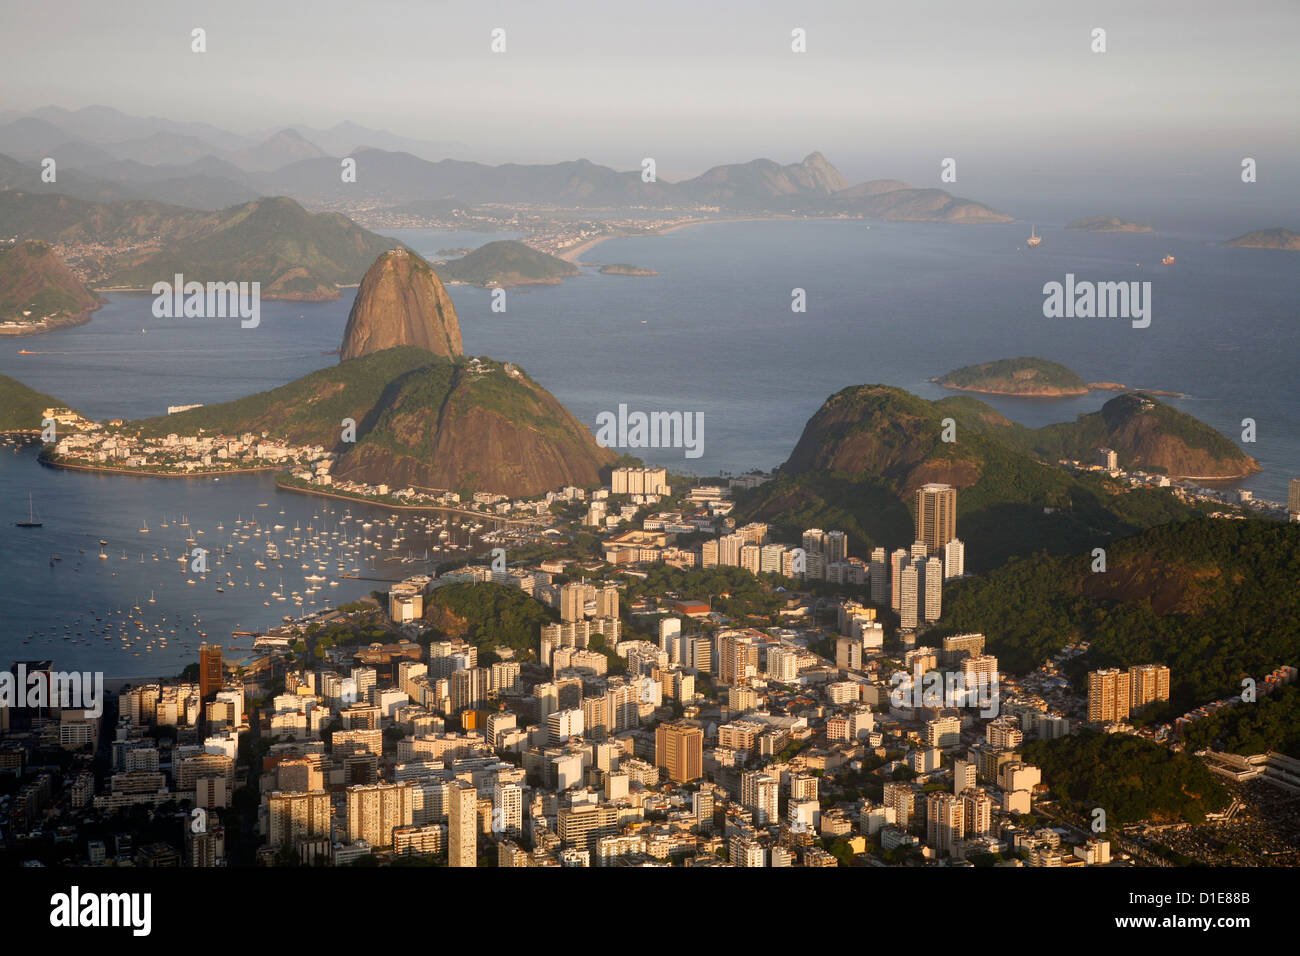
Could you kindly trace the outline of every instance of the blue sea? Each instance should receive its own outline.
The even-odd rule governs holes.
[[[646,460],[702,475],[775,468],[787,457],[807,420],[829,395],[849,385],[885,382],[933,399],[950,393],[929,380],[966,364],[1028,354],[1062,362],[1087,379],[1185,393],[1172,403],[1239,441],[1247,417],[1256,423],[1257,442],[1242,446],[1264,469],[1240,485],[1272,500],[1285,500],[1287,479],[1300,475],[1300,405],[1293,396],[1300,332],[1300,257],[1293,253],[1225,248],[1221,236],[1092,235],[1038,222],[1043,246],[1027,250],[1028,225],[952,226],[841,221],[767,221],[704,224],[657,236],[608,240],[582,255],[583,263],[627,262],[659,272],[657,277],[600,276],[593,265],[560,285],[510,289],[505,312],[493,312],[487,290],[451,285],[467,352],[519,363],[590,426],[602,410],[701,412],[704,423],[703,456],[687,460],[681,449],[636,450]],[[209,534],[258,509],[285,525],[336,520],[341,504],[276,491],[270,476],[228,477],[219,481],[148,479],[54,471],[38,466],[30,450],[0,452],[0,499],[8,513],[0,530],[0,656],[68,658],[116,676],[171,673],[194,659],[193,646],[121,651],[118,638],[73,644],[60,635],[106,610],[140,605],[164,631],[178,621],[227,642],[230,628],[263,629],[290,612],[241,585],[218,595],[210,584],[188,586],[175,566],[155,575],[151,551],[183,545],[183,528],[139,535],[140,523],[183,514]],[[334,362],[352,299],[325,303],[263,302],[260,327],[242,330],[237,319],[155,319],[148,295],[114,294],[87,325],[36,337],[0,340],[0,371],[98,418],[161,415],[168,405],[221,402],[273,387]],[[1043,286],[1070,273],[1079,281],[1150,281],[1152,324],[1139,330],[1123,319],[1044,319]],[[1113,393],[1063,400],[983,399],[1006,416],[1033,427],[1099,409]],[[492,241],[500,234],[391,230],[422,254]],[[330,596],[337,602],[369,593],[375,582],[342,581]],[[25,516],[29,491],[46,525],[18,530],[11,522]],[[793,289],[805,290],[806,312],[791,311]],[[98,559],[100,537],[110,542],[108,559]]]

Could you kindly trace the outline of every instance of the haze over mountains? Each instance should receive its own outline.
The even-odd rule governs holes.
[[[0,189],[47,190],[103,201],[147,198],[207,209],[222,208],[264,195],[289,196],[307,204],[360,200],[397,204],[449,197],[467,203],[527,203],[575,207],[715,205],[727,210],[963,222],[999,222],[1011,219],[976,202],[956,198],[941,189],[914,189],[894,179],[852,185],[821,153],[811,153],[800,162],[784,165],[768,159],[718,166],[688,180],[644,182],[640,169],[621,171],[582,159],[544,165],[512,164],[494,166],[447,157],[464,151],[460,144],[422,142],[345,122],[327,130],[288,126],[252,138],[204,124],[128,116],[104,106],[72,111],[46,106],[25,115],[0,114]],[[50,157],[58,164],[57,184],[42,182],[40,163]],[[343,182],[340,158],[357,160],[356,182]]]

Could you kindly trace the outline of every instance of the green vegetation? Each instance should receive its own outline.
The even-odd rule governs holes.
[[[356,421],[358,437],[365,434],[367,422],[402,377],[421,369],[450,370],[450,362],[423,349],[407,346],[377,352],[319,370],[275,389],[220,404],[208,405],[180,413],[126,423],[124,430],[151,436],[200,433],[236,435],[244,432],[267,433],[294,442],[318,443],[333,449],[340,439],[340,421],[350,417]]]
[[[1137,392],[1112,398],[1097,412],[1079,416],[1075,422],[1050,425],[1034,431],[1028,448],[1050,461],[1065,458],[1090,462],[1099,446],[1109,447],[1117,451],[1121,467],[1159,472],[1171,470],[1152,456],[1155,437],[1178,442],[1190,450],[1204,452],[1203,458],[1228,462],[1243,466],[1247,459],[1234,442],[1193,417],[1144,393]]]
[[[752,615],[768,616],[783,605],[783,597],[774,592],[771,581],[766,581],[741,568],[724,566],[705,569],[681,569],[666,565],[655,565],[650,568],[646,580],[629,579],[626,592],[626,601],[629,605],[644,596],[668,593],[678,594],[684,599],[704,601],[711,600],[713,609],[733,618],[741,618]]]
[[[1275,751],[1300,759],[1300,688],[1293,685],[1283,687],[1272,694],[1261,694],[1254,703],[1224,708],[1195,724],[1186,732],[1185,737],[1189,749],[1198,750],[1209,747],[1222,752],[1246,755]]]
[[[590,487],[598,483],[601,467],[614,459],[613,453],[596,445],[590,433],[557,400],[516,367],[481,358],[456,360],[456,365],[429,363],[393,380],[363,422],[360,417],[356,444],[348,447],[334,470],[335,476],[370,482],[409,483],[429,488],[452,488],[463,495],[482,490],[513,495],[536,495],[568,483]]]
[[[1129,735],[1107,735],[1087,732],[1051,741],[1040,741],[1024,745],[1025,760],[1041,766],[1045,781],[1065,807],[1081,817],[1089,818],[1094,807],[1106,810],[1108,828],[1148,821],[1201,823],[1207,813],[1221,811],[1230,803],[1226,788],[1215,779],[1204,763],[1188,754],[1171,752],[1167,747]]]
[[[1070,641],[1090,640],[1089,652],[1073,662],[1075,670],[1165,662],[1172,671],[1171,709],[1177,712],[1239,691],[1242,676],[1260,678],[1281,664],[1294,662],[1300,639],[1300,528],[1268,521],[1197,519],[1156,527],[1112,544],[1095,538],[1107,551],[1107,573],[1092,573],[1090,549],[1068,557],[1037,556],[1013,562],[982,580],[959,581],[947,591],[942,626],[985,633],[1003,668],[1013,672],[1028,671]]]
[[[1088,390],[1085,381],[1070,369],[1058,363],[1034,357],[1019,357],[964,367],[953,371],[937,380],[939,384],[949,387],[994,394],[1027,395],[1072,395],[1085,394]]]
[[[264,298],[332,299],[338,297],[337,283],[357,282],[378,255],[399,243],[366,231],[342,215],[331,213],[310,214],[290,198],[265,198],[219,211],[202,211],[150,201],[99,203],[56,194],[34,194],[0,191],[0,233],[54,242],[120,244],[131,251],[109,256],[103,263],[103,279],[109,285],[147,288],[180,272],[189,281],[259,281]]]
[[[1296,251],[1300,249],[1300,233],[1280,227],[1271,229],[1260,230],[1237,237],[1224,243],[1228,246]]]
[[[436,628],[449,636],[460,637],[484,651],[500,646],[508,647],[520,654],[535,655],[542,626],[556,619],[555,615],[541,604],[517,589],[492,582],[474,582],[448,585],[434,589],[427,598],[426,619]]]
[[[99,306],[101,299],[82,284],[47,243],[38,241],[25,241],[10,247],[0,247],[0,321],[38,322],[45,317],[79,317]]]
[[[0,374],[0,432],[11,431],[34,431],[38,432],[42,429],[43,409],[54,407],[66,407],[62,401],[51,396],[34,391],[16,380]]]
[[[1052,464],[1068,450],[1090,462],[1101,439],[1121,452],[1121,459],[1154,465],[1162,454],[1179,468],[1219,468],[1223,474],[1246,472],[1253,463],[1225,438],[1191,418],[1144,395],[1122,396],[1079,422],[1032,430],[1011,422],[972,396],[955,396],[931,403],[895,387],[868,385],[845,389],[831,397],[808,423],[793,452],[772,481],[737,496],[738,519],[771,521],[780,537],[788,538],[811,526],[845,529],[857,547],[898,547],[913,539],[912,491],[922,483],[938,481],[958,487],[957,533],[967,543],[968,567],[976,573],[1000,566],[1010,557],[1038,552],[1075,553],[1090,549],[1099,538],[1119,537],[1155,524],[1193,516],[1200,510],[1158,490],[1131,491],[1128,486],[1090,473],[1072,473]],[[946,429],[955,441],[942,440]]]
[[[535,249],[518,240],[500,240],[485,244],[462,258],[448,262],[437,269],[439,276],[445,280],[462,282],[477,285],[506,285],[558,282],[561,278],[580,274],[580,270],[567,261]]]

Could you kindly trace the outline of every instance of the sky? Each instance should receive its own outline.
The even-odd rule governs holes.
[[[245,133],[295,123],[327,127],[346,119],[415,138],[463,143],[484,161],[553,161],[582,157],[628,169],[652,155],[665,178],[762,155],[788,163],[819,149],[853,181],[888,175],[920,183],[937,176],[940,158],[955,157],[961,174],[980,182],[1033,182],[1034,177],[1230,175],[1242,156],[1256,157],[1262,169],[1295,168],[1300,151],[1300,2],[1138,2],[968,2],[718,2],[667,0],[654,2],[396,2],[392,0],[262,0],[22,3],[0,0],[0,111],[105,104],[131,114],[200,120]],[[190,52],[190,30],[207,30],[207,53]],[[807,53],[791,52],[791,30],[806,29]],[[491,30],[506,30],[506,52],[491,52]],[[1092,52],[1092,30],[1106,29],[1106,53]]]

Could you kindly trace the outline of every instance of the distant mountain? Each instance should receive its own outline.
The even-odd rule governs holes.
[[[367,127],[345,120],[326,130],[294,124],[284,128],[297,132],[311,142],[318,145],[329,155],[339,157],[352,154],[363,147],[382,150],[406,152],[424,159],[458,158],[469,154],[471,150],[467,144],[453,141],[428,141],[396,135],[385,130]]]
[[[0,246],[0,324],[0,335],[29,334],[82,323],[88,320],[90,312],[99,307],[103,300],[84,286],[47,243],[29,239],[10,247]]]
[[[914,539],[912,495],[925,482],[943,482],[959,489],[957,533],[967,544],[968,564],[977,571],[998,566],[1010,556],[1043,549],[1057,554],[1083,548],[1100,535],[1127,533],[1139,527],[1187,516],[1192,511],[1164,491],[1126,491],[1089,475],[1075,475],[1044,462],[1056,460],[1032,449],[1039,433],[1010,422],[986,404],[965,395],[930,403],[893,386],[863,385],[845,389],[830,397],[809,421],[790,456],[772,481],[741,497],[740,518],[772,521],[791,534],[808,525],[846,529],[863,546],[905,547]],[[954,441],[944,441],[944,419],[952,419]]]
[[[1247,248],[1295,251],[1300,251],[1300,233],[1279,227],[1271,229],[1255,231],[1235,238],[1226,242],[1228,246]]]
[[[127,114],[107,106],[96,105],[74,110],[51,106],[42,107],[30,112],[30,116],[54,125],[78,138],[101,145],[128,140],[145,138],[161,132],[196,138],[210,143],[222,150],[240,149],[253,145],[257,140],[201,122],[176,121],[158,117],[140,117]]]
[[[265,140],[247,148],[226,154],[225,158],[239,168],[249,172],[268,172],[302,160],[321,158],[327,156],[324,150],[307,140],[297,131],[285,128]]]
[[[260,281],[263,297],[314,300],[338,298],[337,284],[357,282],[375,257],[398,243],[364,230],[339,214],[311,214],[287,198],[264,199],[211,213],[148,201],[96,203],[55,194],[36,195],[15,191],[0,191],[0,235],[35,238],[73,248],[88,247],[89,253],[69,263],[100,287],[147,288],[178,273],[194,281]]]
[[[11,432],[39,433],[42,429],[43,411],[48,408],[67,407],[65,402],[53,397],[36,391],[8,376],[0,375],[0,433]]]
[[[489,285],[510,286],[528,284],[553,284],[559,282],[562,277],[579,275],[581,270],[567,261],[535,249],[518,240],[500,240],[485,244],[459,259],[455,259],[438,266],[438,272],[447,280],[483,286]]]
[[[45,183],[42,178],[42,168],[38,161],[24,162],[8,155],[0,154],[0,192],[14,190],[49,196],[56,195],[100,202],[126,201],[142,198],[132,186],[98,179],[74,169],[58,166],[56,183]]]
[[[935,381],[948,388],[986,394],[1015,395],[1033,397],[1061,397],[1087,394],[1090,390],[1081,377],[1063,365],[1038,358],[1022,357],[968,366],[948,373]]]
[[[99,182],[117,184],[117,188],[132,192],[131,198],[141,198],[199,209],[215,210],[252,201],[260,197],[260,192],[246,184],[247,174],[230,164],[211,156],[206,156],[183,165],[148,165],[132,160],[118,160],[101,165],[86,167],[85,174]]]
[[[405,249],[395,249],[380,256],[366,273],[359,286],[344,331],[341,358],[346,360],[399,346],[415,345],[444,357],[455,358],[463,354],[463,344],[454,305],[434,270],[423,259]]]
[[[207,157],[215,157],[224,151],[213,144],[194,136],[189,136],[167,131],[157,131],[148,136],[106,144],[104,149],[120,160],[128,160],[150,166],[176,166],[191,163]]]
[[[881,180],[853,186],[819,153],[812,153],[799,163],[782,165],[767,159],[714,167],[698,177],[675,183],[666,180],[644,183],[639,171],[619,171],[584,160],[545,165],[508,164],[500,166],[454,160],[429,162],[409,153],[369,149],[352,154],[357,162],[357,182],[342,183],[337,159],[320,158],[295,163],[260,178],[264,189],[314,203],[362,198],[404,206],[427,200],[457,200],[462,203],[523,203],[578,207],[623,207],[632,205],[665,208],[717,205],[729,211],[793,213],[803,215],[850,215],[896,220],[974,223],[1011,221],[1011,217],[938,189],[916,189],[894,180]]]
[[[207,174],[265,195],[286,195],[308,204],[361,200],[400,206],[432,200],[453,200],[463,203],[520,203],[578,208],[679,208],[714,204],[729,212],[833,216],[846,215],[892,220],[964,223],[1006,222],[1011,219],[975,201],[955,197],[941,189],[917,189],[893,179],[851,185],[819,151],[798,162],[783,165],[768,159],[715,166],[699,176],[679,182],[643,182],[640,169],[621,171],[583,159],[547,164],[488,164],[447,157],[466,152],[462,144],[423,141],[344,122],[326,130],[291,125],[253,138],[202,124],[133,117],[100,106],[72,112],[49,106],[0,126],[0,151],[27,160],[60,147],[74,169],[105,166],[108,157],[156,166],[184,166],[210,157],[232,165],[251,178],[206,170]],[[139,183],[134,197],[212,204],[219,198],[248,197],[225,184],[208,181],[160,184],[173,178],[111,178]],[[344,155],[357,160],[356,182],[342,182],[339,161]]]
[[[782,166],[768,159],[758,159],[747,163],[716,166],[697,177],[677,184],[675,191],[695,202],[714,203],[729,207],[766,206],[775,201],[790,198],[827,197],[849,188],[851,184],[818,152],[814,152],[799,163]]]
[[[1067,230],[1098,232],[1151,233],[1155,231],[1150,226],[1126,220],[1113,216],[1095,216],[1075,220],[1066,226]]]
[[[1013,217],[1000,213],[981,203],[951,195],[944,190],[931,188],[921,189],[906,186],[891,188],[895,181],[887,180],[862,184],[867,188],[853,187],[831,197],[828,205],[821,207],[823,211],[836,211],[860,216],[864,218],[892,221],[946,222],[956,224],[981,224],[1011,222]]]
[[[147,287],[178,272],[197,281],[260,281],[263,297],[320,301],[340,297],[336,285],[353,282],[377,255],[395,246],[397,242],[368,232],[341,215],[330,213],[310,214],[295,202],[284,197],[257,201],[212,214],[217,221],[213,229],[182,237],[137,263],[119,265],[108,277],[109,286]]]
[[[51,150],[74,141],[76,137],[68,131],[49,122],[33,117],[25,117],[0,126],[0,153],[24,159],[38,159],[48,155]]]

